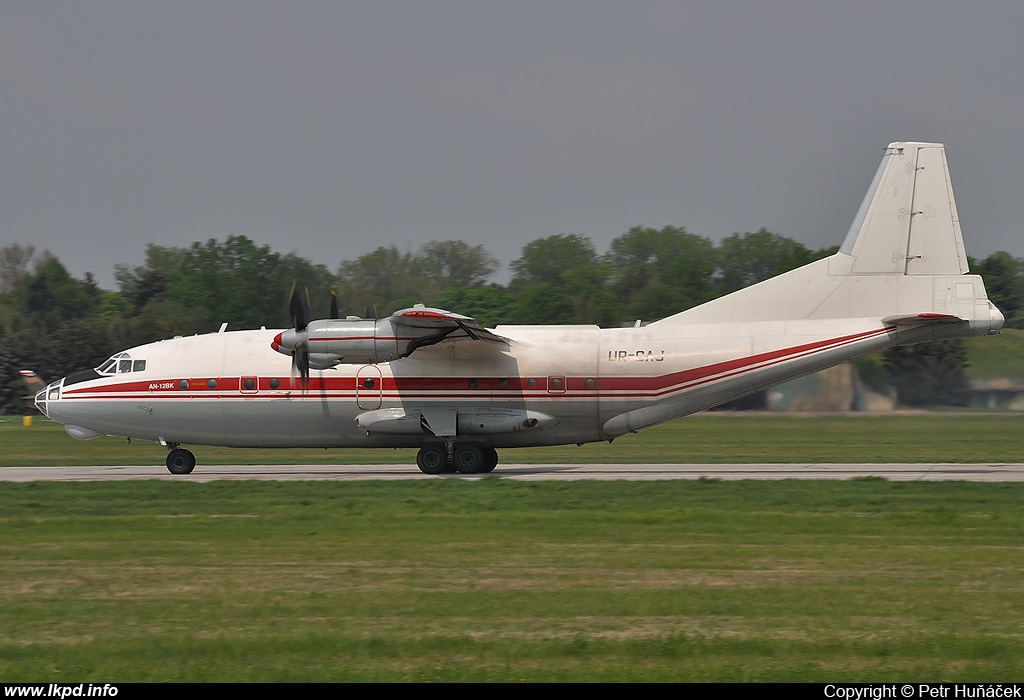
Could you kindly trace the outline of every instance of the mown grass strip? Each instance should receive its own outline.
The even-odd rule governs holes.
[[[606,443],[570,446],[500,450],[502,463],[718,463],[981,462],[1019,462],[1022,454],[1020,438],[1024,415],[923,414],[919,415],[883,415],[801,416],[700,414]],[[0,466],[163,465],[167,450],[157,444],[111,438],[80,442],[67,436],[60,425],[38,419],[27,429],[18,419],[0,423]],[[371,449],[237,449],[191,446],[201,464],[370,464],[415,463],[415,450]]]
[[[340,680],[543,681],[769,681],[1020,680],[1023,654],[1024,485],[965,483],[742,481],[524,483],[490,479],[407,482],[264,482],[0,483],[0,677],[7,681],[336,681]]]

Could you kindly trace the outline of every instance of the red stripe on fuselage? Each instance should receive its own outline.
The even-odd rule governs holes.
[[[893,332],[892,328],[884,327],[856,334],[805,344],[662,375],[636,376],[565,377],[565,391],[548,392],[547,376],[536,376],[537,387],[530,386],[531,377],[508,376],[452,377],[396,376],[373,378],[381,384],[379,391],[388,398],[414,393],[436,393],[454,398],[475,398],[488,393],[540,398],[546,397],[582,398],[598,393],[617,398],[642,397],[655,398],[853,343],[878,335]],[[278,376],[279,388],[271,388],[270,383],[275,377],[260,377],[258,389],[242,391],[241,377],[184,377],[160,380],[144,380],[94,387],[84,387],[63,391],[63,398],[218,398],[251,397],[260,392],[274,392],[282,398],[292,392],[290,376]],[[307,393],[336,394],[336,398],[355,398],[358,380],[355,376],[338,377],[311,377]],[[378,387],[357,387],[362,393],[377,393]],[[468,391],[467,381],[474,379],[478,386]],[[217,380],[216,389],[206,387],[209,380]],[[182,380],[190,382],[186,390],[178,387]]]
[[[881,328],[857,334],[782,349],[655,377],[601,377],[601,392],[632,391],[645,391],[655,396],[685,388],[689,388],[719,379],[735,376],[744,372],[775,365],[799,357],[839,347],[875,336],[890,332],[892,328]]]

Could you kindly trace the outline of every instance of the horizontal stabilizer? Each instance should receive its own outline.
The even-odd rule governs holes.
[[[920,313],[918,314],[907,314],[888,316],[882,319],[883,324],[887,326],[908,326],[937,324],[960,323],[967,322],[967,320],[953,315],[937,313]]]

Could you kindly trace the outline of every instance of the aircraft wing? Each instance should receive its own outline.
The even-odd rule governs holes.
[[[470,317],[444,310],[417,305],[417,306],[397,311],[390,317],[396,328],[421,329],[436,329],[443,334],[444,339],[468,338],[472,340],[478,340],[510,345],[510,339],[497,335],[487,329]]]

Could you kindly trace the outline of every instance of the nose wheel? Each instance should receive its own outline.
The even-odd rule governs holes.
[[[196,464],[196,459],[193,453],[186,449],[175,447],[169,451],[166,461],[166,465],[169,472],[176,475],[184,475],[192,473]]]

